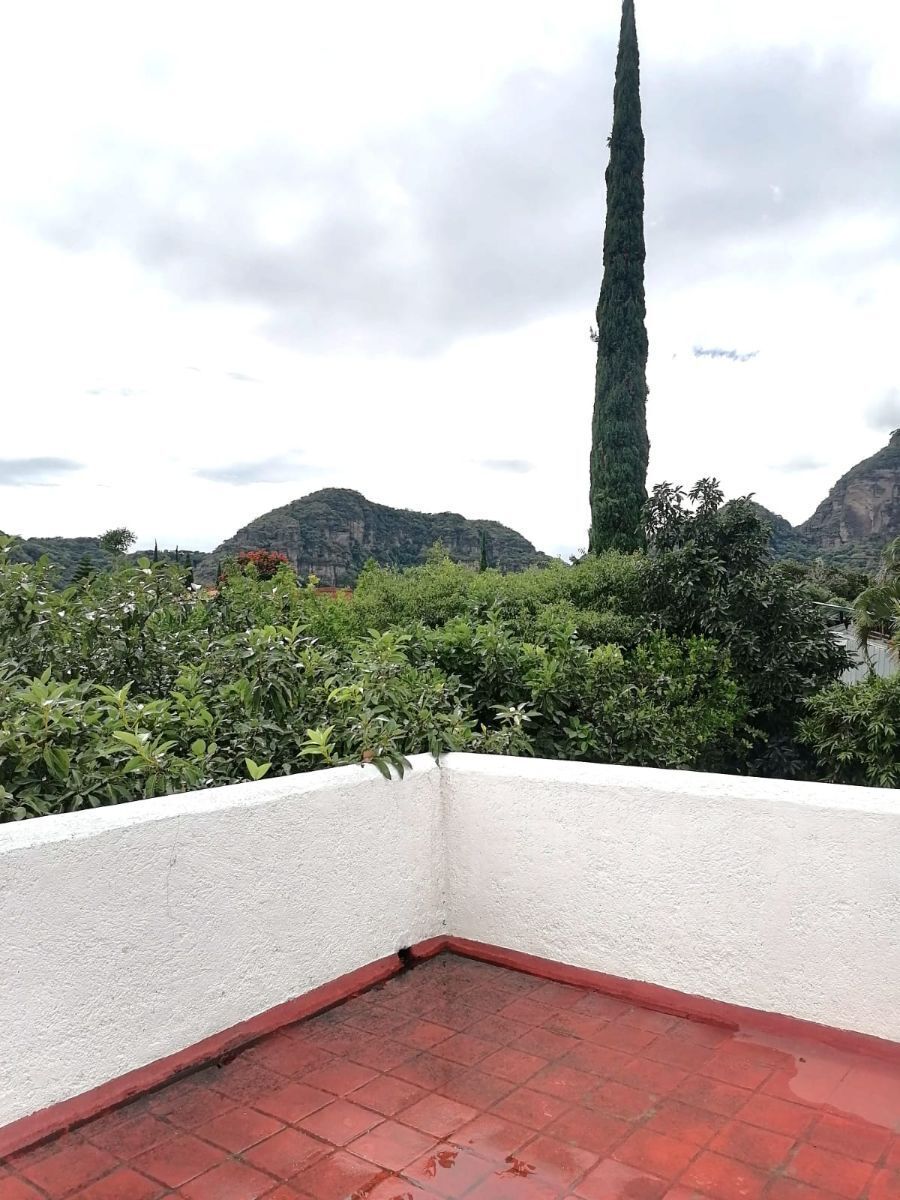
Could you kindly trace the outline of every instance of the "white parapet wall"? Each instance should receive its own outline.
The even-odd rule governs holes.
[[[452,755],[439,767],[420,755],[403,781],[386,782],[373,768],[344,768],[0,826],[0,916],[4,941],[0,977],[0,1127],[170,1055],[405,947],[437,936],[452,935],[718,1000],[900,1041],[900,792],[591,765]]]
[[[411,944],[443,933],[443,845],[438,768],[425,756],[403,783],[388,783],[372,768],[347,767],[0,826],[0,922],[4,934],[0,972],[0,1127],[156,1061]]]
[[[790,782],[649,769],[456,755],[452,761],[447,819],[448,926],[458,936],[704,997],[900,1041],[900,791]]]

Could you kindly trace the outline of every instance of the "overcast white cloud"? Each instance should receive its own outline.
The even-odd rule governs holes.
[[[324,485],[351,486],[384,503],[502,519],[549,551],[584,545],[594,349],[588,336],[600,283],[607,139],[619,0],[497,0],[489,6],[462,0],[449,11],[398,0],[386,9],[343,0],[329,6],[156,4],[152,11],[88,1],[51,7],[55,37],[47,39],[47,9],[22,5],[8,22],[0,62],[8,177],[0,207],[6,413],[0,470],[0,528],[30,534],[79,534],[126,522],[146,541],[209,547],[267,508]],[[895,316],[900,306],[900,78],[893,49],[900,22],[892,0],[796,0],[735,7],[716,0],[638,0],[647,140],[651,481],[718,474],[730,495],[748,491],[794,521],[806,517],[840,472],[878,447],[899,419]]]

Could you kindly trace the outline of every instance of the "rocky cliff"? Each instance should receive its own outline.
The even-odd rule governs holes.
[[[891,540],[900,535],[900,429],[892,434],[888,444],[871,457],[857,464],[838,481],[810,518],[798,528],[806,542],[826,554],[844,557],[852,555],[876,562],[881,549]]]
[[[201,560],[194,573],[199,582],[213,582],[220,563],[244,550],[261,549],[284,552],[301,578],[314,574],[324,586],[351,586],[368,558],[387,566],[403,567],[423,563],[430,547],[439,539],[455,561],[478,565],[483,532],[490,566],[513,571],[549,560],[520,534],[498,523],[485,520],[469,520],[455,513],[430,514],[378,505],[353,490],[325,488],[258,517]]]
[[[895,430],[885,447],[856,465],[841,477],[808,520],[795,528],[784,518],[758,504],[754,505],[760,516],[770,524],[772,550],[775,557],[809,561],[820,557],[838,566],[869,572],[877,570],[882,550],[892,540],[900,536],[900,430]]]

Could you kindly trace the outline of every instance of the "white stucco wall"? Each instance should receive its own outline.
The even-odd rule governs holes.
[[[448,924],[455,935],[694,994],[900,1041],[900,792],[630,768],[454,755],[447,785]]]
[[[0,997],[0,1127],[193,1044],[399,949],[443,932],[443,852],[438,769],[424,756],[402,783],[388,783],[372,768],[350,767],[0,826],[0,926],[3,932]]]
[[[716,999],[900,1040],[900,793],[626,768],[453,755],[439,767],[422,755],[403,781],[386,782],[371,768],[348,767],[0,827],[0,1127],[193,1044],[401,948],[446,933]]]

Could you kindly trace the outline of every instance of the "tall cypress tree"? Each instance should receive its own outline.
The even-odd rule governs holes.
[[[488,568],[488,562],[486,536],[484,531],[482,529],[480,537],[480,551],[479,572],[485,572]]]
[[[645,144],[641,121],[639,55],[633,0],[623,0],[623,7],[614,96],[614,113],[607,173],[607,217],[604,244],[604,274],[597,311],[597,362],[590,470],[591,529],[590,548],[594,554],[608,548],[630,551],[642,545],[641,512],[647,496],[646,485],[649,449],[646,421],[648,343],[645,322],[644,158]]]

